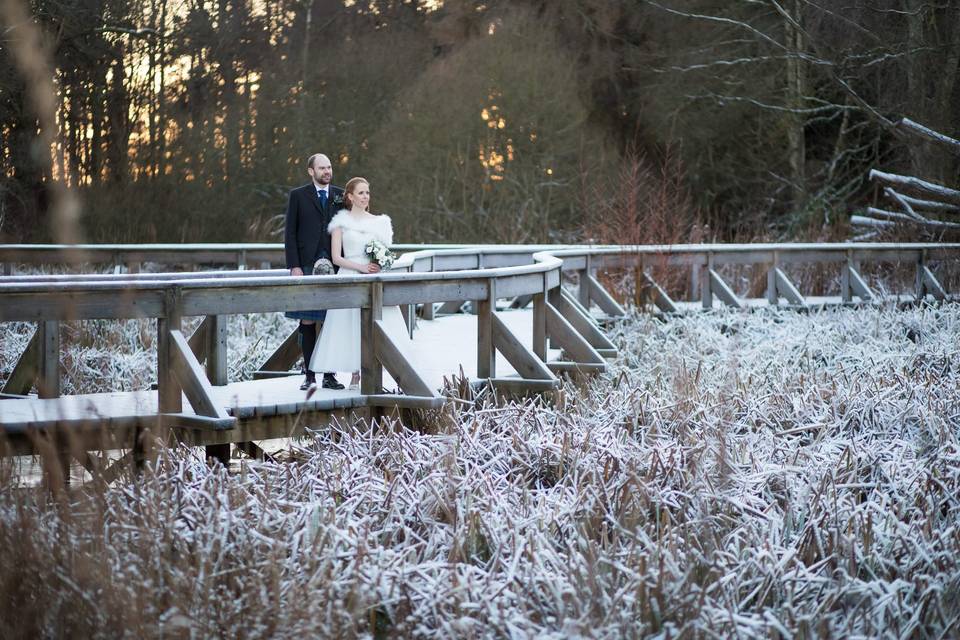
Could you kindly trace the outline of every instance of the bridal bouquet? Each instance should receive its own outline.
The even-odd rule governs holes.
[[[388,270],[392,265],[396,259],[396,255],[388,249],[385,244],[378,240],[372,238],[365,246],[365,253],[371,260],[379,265],[382,270]]]

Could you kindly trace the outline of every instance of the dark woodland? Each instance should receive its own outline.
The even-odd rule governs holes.
[[[313,151],[326,152],[334,162],[336,184],[358,174],[371,179],[375,210],[390,212],[402,242],[515,242],[847,239],[854,236],[849,217],[883,200],[883,189],[868,178],[871,169],[916,175],[945,186],[958,186],[958,155],[948,147],[906,135],[895,124],[905,117],[954,138],[960,130],[960,2],[908,0],[773,0],[760,2],[701,0],[492,0],[480,3],[457,0],[31,0],[29,8],[42,35],[34,54],[51,69],[56,131],[46,131],[37,103],[45,81],[30,75],[22,25],[10,20],[15,0],[0,0],[4,7],[0,44],[0,242],[46,242],[60,239],[51,212],[62,184],[78,203],[80,239],[91,242],[274,241],[288,188],[307,181],[303,160]]]

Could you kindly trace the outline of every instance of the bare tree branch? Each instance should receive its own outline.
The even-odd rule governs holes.
[[[940,133],[917,123],[907,118],[903,118],[896,124],[897,128],[912,134],[950,147],[953,152],[960,154],[960,141]]]

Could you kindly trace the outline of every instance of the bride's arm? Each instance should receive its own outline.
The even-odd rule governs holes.
[[[363,264],[347,260],[342,254],[342,228],[336,226],[331,233],[331,244],[332,262],[342,268],[348,268],[363,273],[376,273],[380,271],[379,265],[373,264]]]

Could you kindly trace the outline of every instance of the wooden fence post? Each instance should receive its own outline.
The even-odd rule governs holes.
[[[773,253],[773,264],[768,268],[767,275],[767,282],[766,295],[768,303],[772,305],[778,305],[779,301],[779,298],[776,279],[776,271],[779,267],[779,253],[775,250]]]
[[[700,272],[700,284],[702,309],[711,309],[713,304],[712,287],[710,274],[713,269],[713,256],[712,252],[708,252],[707,257],[707,264]]]
[[[586,264],[584,269],[578,272],[579,279],[578,296],[578,300],[585,309],[589,310],[591,303],[590,279],[592,268],[592,264],[591,255],[585,257]]]
[[[921,249],[915,266],[915,298],[919,303],[925,296],[925,285],[923,276],[924,269],[926,265],[926,250]]]
[[[60,396],[59,354],[60,348],[60,321],[42,321],[37,325],[40,332],[40,363],[37,380],[38,398],[55,398]]]
[[[846,262],[841,270],[841,298],[843,303],[848,303],[852,302],[851,277],[850,270],[852,266],[852,251],[848,249],[846,252]]]
[[[367,395],[381,394],[383,385],[383,370],[376,353],[376,336],[375,322],[382,319],[383,291],[383,281],[375,281],[370,283],[370,306],[361,308],[361,394]]]
[[[160,413],[178,413],[182,411],[182,390],[176,379],[173,369],[173,358],[170,331],[181,329],[180,290],[178,286],[165,290],[164,310],[165,316],[157,319],[158,397],[158,408]]]
[[[219,315],[208,316],[209,321],[208,330],[205,335],[206,341],[206,358],[205,367],[207,376],[212,384],[218,386],[227,385],[228,379],[227,343],[226,320],[225,316]]]
[[[478,336],[477,351],[477,379],[483,379],[496,377],[495,362],[495,351],[493,343],[492,313],[495,307],[496,293],[496,279],[488,279],[487,298],[475,301],[477,312],[477,332]]]
[[[532,350],[542,361],[547,362],[547,320],[546,301],[547,293],[546,289],[547,275],[546,272],[543,276],[543,292],[533,294],[533,341]]]

